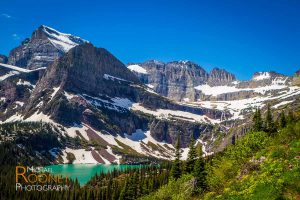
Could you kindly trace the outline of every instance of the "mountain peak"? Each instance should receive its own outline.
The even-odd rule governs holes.
[[[34,34],[35,36],[35,32],[42,32],[42,35],[49,39],[52,44],[57,48],[63,52],[67,52],[68,51],[72,48],[80,44],[86,43],[90,43],[88,41],[80,38],[81,37],[70,35],[72,34],[63,33],[55,29],[48,26],[42,25],[34,32],[33,36]]]
[[[254,73],[253,77],[252,78],[253,82],[254,81],[269,80],[273,78],[280,77],[286,77],[285,75],[278,73],[274,71],[264,71],[262,72],[258,72]]]
[[[88,41],[76,36],[69,34],[63,33],[45,25],[41,25],[33,32],[31,38],[26,39],[17,47],[13,49],[10,53],[8,60],[8,64],[24,68],[30,69],[34,69],[42,67],[47,67],[51,64],[58,58],[62,56],[72,48],[80,44],[89,43]]]
[[[252,80],[258,81],[266,79],[270,79],[271,77],[270,73],[268,72],[257,72],[255,73],[254,74]]]

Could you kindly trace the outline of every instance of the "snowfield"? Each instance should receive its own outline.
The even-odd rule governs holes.
[[[118,77],[116,77],[108,74],[104,74],[103,77],[103,78],[107,80],[117,81],[121,82],[119,81],[123,82],[121,81],[126,82],[132,82]]]
[[[146,71],[147,70],[142,67],[138,65],[129,65],[127,68],[132,71],[143,74],[148,74],[148,72]]]
[[[124,112],[124,109],[129,110],[131,107],[133,103],[129,99],[125,98],[113,97],[115,98],[110,98],[110,102],[109,100],[105,100],[97,97],[93,97],[86,94],[82,94],[84,95],[77,95],[82,97],[85,99],[91,104],[97,107],[103,107],[120,112]]]
[[[74,149],[66,148],[63,152],[63,156],[62,156],[64,164],[69,162],[67,158],[67,152],[70,153],[74,154],[75,158],[76,158],[73,163],[74,164],[96,164],[98,163],[94,158],[92,155],[91,151],[86,151],[83,149]]]
[[[271,107],[275,108],[279,108],[281,106],[289,104],[295,101],[293,100],[289,101],[284,101],[277,104]]]
[[[244,119],[243,112],[246,109],[250,109],[254,110],[256,108],[261,108],[266,105],[268,101],[275,100],[283,100],[294,97],[295,96],[300,95],[300,87],[294,86],[290,87],[288,87],[283,91],[280,92],[279,95],[274,95],[270,94],[267,96],[257,96],[257,97],[238,100],[226,101],[203,101],[199,100],[196,102],[186,102],[182,104],[199,107],[198,106],[206,108],[215,109],[223,111],[229,111],[233,116],[233,117],[229,119]],[[278,104],[274,106],[274,108],[278,108],[279,106],[288,104],[293,102],[293,101],[289,100]]]
[[[29,86],[34,88],[36,86],[30,83],[30,82],[19,79],[17,83],[17,85],[22,85]]]
[[[23,73],[29,73],[34,71],[43,70],[41,69],[46,69],[46,67],[43,67],[32,70],[30,70],[23,68],[11,65],[0,63],[0,66],[16,71]]]
[[[64,52],[67,52],[72,48],[80,44],[87,43],[89,42],[86,40],[84,40],[79,37],[68,34],[62,33],[52,28],[46,26],[42,26],[45,28],[43,30],[48,36],[49,41],[57,48]]]
[[[259,72],[259,74],[254,76],[252,79],[253,80],[258,81],[271,78],[270,73],[268,72]]]
[[[253,88],[238,88],[234,86],[210,86],[206,84],[204,85],[200,85],[194,88],[200,91],[204,94],[206,95],[217,96],[223,94],[246,91],[253,92],[265,95],[265,94],[274,90],[279,90],[284,89],[289,87],[285,85],[283,85],[281,80],[276,80],[270,85],[265,86],[261,87]]]
[[[133,110],[137,110],[145,113],[150,114],[158,118],[165,119],[171,119],[172,117],[175,118],[188,121],[197,122],[209,123],[216,124],[222,122],[219,120],[211,119],[204,115],[198,115],[193,113],[181,111],[172,110],[164,109],[150,110],[142,106],[138,103],[134,103],[131,109]]]

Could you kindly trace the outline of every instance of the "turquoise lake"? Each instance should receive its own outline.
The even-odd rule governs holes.
[[[45,167],[47,168],[51,168],[52,170],[52,174],[66,176],[74,180],[77,178],[81,186],[87,183],[94,175],[102,173],[106,173],[110,172],[115,169],[120,170],[139,168],[143,167],[145,165],[115,165],[109,164],[111,165],[95,164],[63,164],[61,165],[52,165]]]

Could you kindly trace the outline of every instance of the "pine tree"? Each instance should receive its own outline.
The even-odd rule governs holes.
[[[256,131],[262,131],[263,127],[263,121],[262,121],[260,108],[257,108],[254,115],[253,119],[254,125],[253,130]]]
[[[198,145],[197,148],[197,153],[198,157],[195,163],[193,171],[193,174],[197,181],[197,185],[198,187],[200,192],[203,192],[206,188],[207,184],[206,183],[206,179],[205,162],[203,157],[202,146],[203,145]]]
[[[291,111],[289,111],[287,117],[287,122],[289,123],[293,123],[295,120],[294,113]]]
[[[189,146],[188,158],[187,158],[185,170],[187,173],[191,173],[193,170],[197,155],[195,147],[195,140],[193,134],[191,136],[191,140]]]
[[[171,173],[172,177],[175,179],[176,179],[180,178],[182,173],[181,170],[181,164],[180,159],[181,155],[180,142],[180,135],[178,135],[177,139],[175,155],[175,159],[172,166]]]
[[[265,131],[269,133],[270,134],[276,131],[275,125],[273,119],[270,106],[268,103],[267,113],[265,123]]]
[[[282,128],[286,127],[286,122],[287,124],[284,112],[281,112],[279,116],[279,120],[278,124],[280,128]]]

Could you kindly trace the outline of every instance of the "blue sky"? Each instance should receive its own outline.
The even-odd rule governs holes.
[[[140,62],[151,59],[166,61],[179,60],[190,60],[199,64],[209,71],[213,67],[224,68],[231,72],[236,74],[239,79],[249,79],[254,72],[274,70],[281,73],[291,75],[300,68],[300,0],[246,0],[242,1],[232,0],[216,0],[202,1],[190,0],[180,1],[176,0],[170,1],[161,0],[141,1],[132,0],[108,1],[85,1],[67,0],[63,1],[1,0],[0,15],[0,53],[7,55],[12,48],[18,46],[23,39],[30,36],[37,27],[43,24],[54,28],[62,32],[74,34],[90,41],[96,46],[105,48],[110,51],[124,63],[133,62]]]

